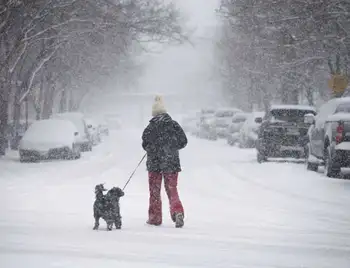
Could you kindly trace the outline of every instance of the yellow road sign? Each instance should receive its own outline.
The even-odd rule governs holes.
[[[346,89],[348,85],[348,81],[346,76],[335,74],[337,75],[332,75],[331,79],[328,82],[328,87],[332,89],[334,93],[343,93],[345,89]]]

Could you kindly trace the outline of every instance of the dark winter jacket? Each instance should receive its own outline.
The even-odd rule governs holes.
[[[187,137],[180,125],[167,114],[165,113],[153,117],[144,131],[142,137],[142,147],[147,153],[147,170],[150,172],[163,172],[167,173],[180,172],[181,168],[179,156],[179,150],[183,149],[187,144]]]

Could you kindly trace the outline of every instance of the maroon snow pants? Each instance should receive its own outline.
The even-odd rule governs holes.
[[[175,213],[185,213],[181,202],[179,198],[177,187],[178,179],[178,173],[163,173],[149,172],[148,177],[149,175],[149,191],[150,195],[149,202],[149,219],[148,221],[150,224],[159,225],[162,223],[162,209],[161,192],[162,178],[164,175],[164,181],[166,193],[168,197],[170,206],[170,214],[173,221],[175,221]]]

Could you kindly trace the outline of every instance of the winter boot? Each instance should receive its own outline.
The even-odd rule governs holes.
[[[160,221],[156,222],[156,221],[147,220],[146,224],[147,223],[149,225],[159,226],[163,223]]]
[[[176,213],[175,216],[175,227],[178,228],[182,228],[184,225],[184,217],[183,213]]]

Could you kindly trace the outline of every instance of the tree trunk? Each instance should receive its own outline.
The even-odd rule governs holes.
[[[27,130],[29,126],[29,103],[28,103],[29,101],[28,96],[25,100],[25,122],[26,120],[25,130]]]
[[[6,82],[6,77],[2,82],[0,77],[0,156],[6,155],[5,154],[8,146],[7,135],[8,121],[9,93],[9,86]]]
[[[65,88],[61,93],[60,103],[59,110],[62,114],[62,112],[66,112],[67,110],[67,91]]]
[[[42,115],[42,119],[49,119],[52,114],[54,100],[54,96],[55,86],[53,85],[52,87],[48,88],[47,89],[44,94],[44,99]]]
[[[17,137],[17,130],[19,129],[21,110],[21,103],[19,102],[20,98],[21,89],[20,87],[16,87],[15,92],[13,106],[13,130],[12,137]]]

